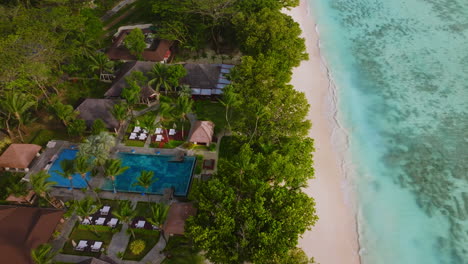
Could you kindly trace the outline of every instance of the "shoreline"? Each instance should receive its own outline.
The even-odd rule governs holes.
[[[309,6],[306,0],[301,0],[299,6],[283,12],[292,17],[300,26],[302,30],[302,35],[305,39],[309,60],[303,61],[299,67],[293,69],[293,75],[291,83],[298,91],[304,92],[310,105],[308,118],[312,123],[312,128],[309,132],[309,136],[315,140],[314,166],[315,170],[315,178],[309,181],[307,188],[303,191],[316,200],[316,211],[319,219],[311,231],[306,231],[300,239],[298,246],[302,248],[309,257],[314,257],[316,262],[324,264],[360,264],[359,248],[359,237],[355,198],[348,177],[345,153],[348,147],[348,138],[344,129],[340,126],[337,116],[337,110],[338,100],[335,87],[325,60],[321,54],[318,27],[313,16],[309,12]]]

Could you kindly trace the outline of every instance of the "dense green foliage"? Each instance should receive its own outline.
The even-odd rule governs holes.
[[[127,47],[130,52],[138,58],[141,58],[143,52],[146,46],[145,40],[145,36],[140,28],[134,28],[128,35],[124,40],[125,47]]]

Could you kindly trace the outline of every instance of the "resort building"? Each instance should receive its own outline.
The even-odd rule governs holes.
[[[146,61],[159,62],[167,62],[171,55],[171,51],[170,49],[173,43],[172,41],[158,39],[153,37],[154,27],[150,24],[143,24],[145,25],[140,25],[120,27],[117,32],[113,37],[113,43],[111,47],[107,50],[106,54],[111,60],[115,60],[130,61],[137,60],[137,57],[130,53],[130,51],[126,48],[124,44],[124,40],[129,33],[135,28],[141,28],[145,36],[145,41],[147,45],[146,49],[142,52],[142,60]]]
[[[189,142],[196,144],[207,145],[208,147],[211,143],[213,138],[214,130],[214,123],[210,121],[196,121],[194,125],[193,126],[191,135],[189,137]]]
[[[9,260],[1,263],[10,263],[33,264],[31,257],[31,250],[48,241],[52,235],[57,225],[62,218],[63,212],[62,210],[39,208],[7,206],[0,206],[0,255],[2,260]]]
[[[11,144],[2,154],[0,157],[0,168],[3,168],[5,170],[10,170],[23,171],[28,172],[31,164],[35,157],[40,155],[41,146],[33,144]]]
[[[170,236],[177,235],[184,235],[185,227],[185,223],[188,218],[196,214],[196,209],[192,203],[172,203],[169,209],[167,218],[163,228],[165,233]]]
[[[121,101],[120,100],[106,99],[85,99],[76,109],[79,113],[78,117],[84,120],[88,128],[92,126],[94,121],[100,118],[105,124],[108,129],[113,130],[117,129],[120,123],[115,118],[112,113],[113,106]]]
[[[131,73],[135,71],[139,71],[145,74],[151,70],[156,63],[155,62],[135,61],[126,62],[121,68],[114,81],[112,85],[106,92],[104,95],[105,97],[110,99],[113,98],[120,98],[122,93],[123,89],[128,86],[126,79]],[[140,99],[141,103],[149,103],[152,99],[156,97],[157,93],[148,85],[144,85],[141,90]]]
[[[183,66],[187,70],[187,75],[181,80],[181,84],[189,85],[192,91],[192,95],[196,97],[204,97],[208,98],[221,95],[224,87],[231,83],[226,77],[226,74],[228,74],[233,66],[234,65],[222,64],[200,64],[188,63]]]

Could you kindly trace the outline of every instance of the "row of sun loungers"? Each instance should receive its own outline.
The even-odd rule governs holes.
[[[91,217],[84,219],[82,222],[83,225],[88,225],[92,224],[97,225],[104,225],[106,218],[102,217],[100,217],[94,220],[93,217]],[[118,224],[118,219],[116,218],[111,218],[107,225],[108,226],[113,228],[114,227]]]
[[[91,245],[88,244],[90,243],[86,240],[80,240],[78,244],[75,248],[76,251],[85,251],[89,246],[92,253],[93,252],[98,252],[100,251],[103,244],[103,242],[101,241],[96,241]]]
[[[139,135],[136,133],[134,133],[132,132],[129,137],[130,140],[145,140],[148,136],[147,134],[143,133],[139,134]]]
[[[156,134],[163,134],[163,129],[161,128],[156,128],[155,133]],[[171,135],[171,136],[176,134],[176,130],[174,129],[170,129],[168,134]]]
[[[140,128],[142,127],[136,126],[133,131],[133,133],[141,133],[139,132],[146,134],[148,134],[148,131],[145,129]]]

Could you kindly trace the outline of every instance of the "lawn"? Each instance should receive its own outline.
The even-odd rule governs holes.
[[[144,147],[145,141],[137,140],[131,140],[127,138],[125,140],[125,144],[126,146],[139,147]]]
[[[51,130],[45,129],[41,129],[31,134],[30,139],[28,140],[30,144],[36,144],[45,147],[48,142],[53,139],[62,140],[70,140],[70,136],[67,133],[65,128],[61,129],[57,129]]]
[[[203,157],[204,159],[203,155],[197,155],[196,158],[196,165],[194,173],[196,174],[200,174],[202,172],[203,166]]]
[[[89,256],[98,257],[100,254],[100,252],[83,252],[74,250],[73,244],[72,243],[72,239],[76,244],[81,240],[86,240],[103,241],[103,248],[107,249],[108,245],[109,245],[111,240],[114,233],[110,230],[115,230],[114,232],[119,230],[117,228],[111,229],[106,226],[96,226],[97,232],[95,233],[91,230],[85,229],[90,227],[88,226],[84,226],[77,223],[74,229],[70,235],[61,252],[61,253],[65,254],[85,256]]]
[[[200,264],[204,263],[204,258],[199,254],[199,250],[195,249],[187,238],[182,236],[173,236],[170,237],[165,249],[163,250],[166,254],[166,259],[161,263],[166,264]]]
[[[228,125],[225,118],[225,107],[221,105],[221,103],[204,100],[198,100],[200,101],[195,101],[195,105],[194,109],[197,116],[197,119],[202,120],[207,120],[212,121],[215,125],[215,133],[219,133],[219,132]]]
[[[101,199],[102,206],[106,205],[111,207],[111,210],[114,211],[118,211],[120,207],[119,205],[120,201],[121,200],[113,200],[105,199]]]
[[[137,229],[133,229],[135,233],[135,238],[131,237],[130,238],[129,242],[125,251],[123,259],[126,260],[133,260],[138,261],[142,259],[157,243],[159,241],[160,235],[159,231],[153,230]],[[139,240],[139,239],[143,240],[145,243],[145,249],[139,255],[135,255],[131,252],[129,247],[130,247],[131,242],[135,240]]]
[[[171,140],[169,142],[164,144],[163,148],[175,148],[185,143],[185,141]]]
[[[0,171],[0,200],[4,200],[8,197],[9,193],[7,192],[6,188],[20,181],[21,179],[25,174],[20,172],[19,172]]]
[[[135,211],[137,212],[137,216],[145,217],[146,218],[150,218],[151,216],[151,209],[150,209],[152,204],[154,204],[155,203],[142,202],[138,202],[136,206]]]

